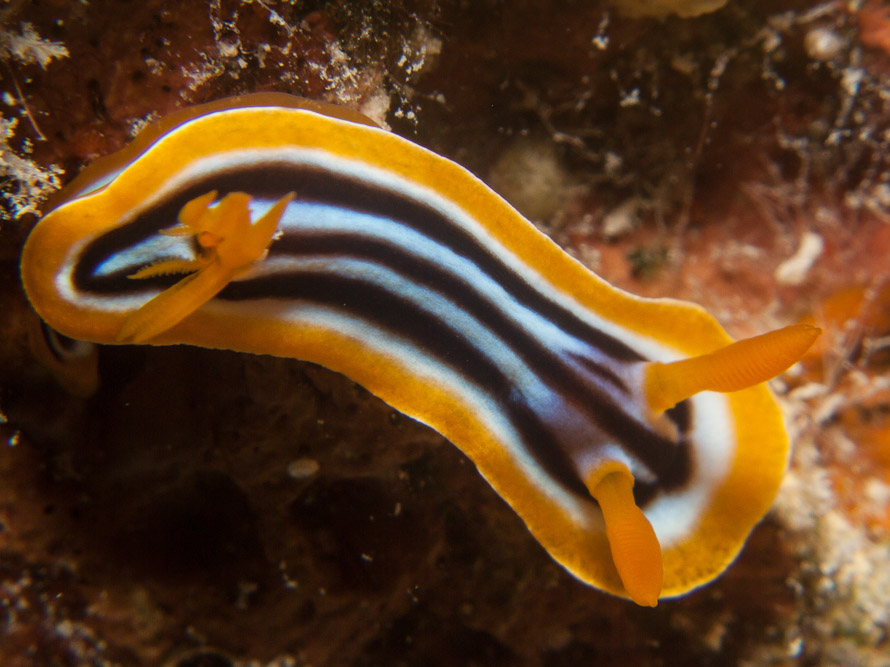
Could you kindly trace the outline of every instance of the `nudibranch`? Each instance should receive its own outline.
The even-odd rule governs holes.
[[[579,264],[464,168],[385,130],[354,112],[281,94],[254,94],[184,110],[145,130],[131,145],[87,168],[63,193],[64,199],[33,228],[23,252],[21,272],[30,302],[47,323],[68,337],[99,343],[185,344],[304,359],[345,374],[400,411],[436,429],[468,455],[491,486],[508,502],[554,559],[585,583],[648,606],[705,584],[727,568],[772,502],[787,462],[788,444],[779,408],[764,382],[792,365],[815,340],[819,329],[801,324],[735,343],[704,309],[681,301],[644,299],[615,288]]]

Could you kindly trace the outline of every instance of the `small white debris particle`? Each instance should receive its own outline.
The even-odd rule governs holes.
[[[610,39],[606,32],[608,28],[610,20],[610,15],[608,11],[604,13],[604,14],[598,26],[597,33],[591,40],[592,44],[599,50],[606,50],[609,44]]]
[[[615,152],[609,151],[605,155],[604,166],[605,172],[611,176],[617,176],[623,165],[623,158]]]
[[[865,77],[865,70],[860,68],[849,68],[844,70],[842,75],[841,84],[845,90],[849,95],[854,96],[858,93],[860,85]]]
[[[827,62],[835,59],[843,50],[844,43],[841,37],[832,29],[825,27],[811,29],[804,38],[804,46],[809,56],[815,60],[823,62]]]
[[[632,198],[608,212],[603,218],[602,223],[602,233],[608,239],[613,239],[621,236],[629,232],[636,226],[638,219],[638,214],[640,207],[640,203],[636,198]]]
[[[624,108],[639,105],[641,100],[640,88],[634,88],[633,90],[623,96],[619,101],[619,105]]]
[[[818,233],[808,231],[802,236],[800,245],[796,253],[778,266],[775,272],[775,278],[780,284],[789,285],[799,285],[804,281],[808,273],[824,249],[824,241]]]
[[[312,458],[304,457],[290,462],[287,467],[287,473],[291,478],[300,480],[308,478],[317,473],[320,467],[318,462]]]
[[[144,117],[131,120],[130,122],[129,135],[133,137],[137,136],[144,128],[159,119],[157,113],[150,113]]]
[[[282,580],[286,589],[291,590],[296,590],[299,586],[299,582],[296,580],[291,578],[287,573],[287,565],[286,561],[282,560],[279,563],[279,570],[281,574]]]

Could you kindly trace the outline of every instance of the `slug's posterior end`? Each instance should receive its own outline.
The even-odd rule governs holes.
[[[662,551],[653,527],[635,502],[633,494],[634,478],[626,466],[616,462],[608,462],[598,466],[586,481],[587,488],[599,504],[606,524],[606,531],[613,560],[624,588],[630,598],[639,605],[656,607],[663,585],[663,572]]]
[[[50,374],[59,386],[72,395],[84,399],[88,398],[96,392],[100,384],[98,369],[98,353],[97,346],[91,343],[69,339],[53,329],[47,324],[33,311],[27,311],[23,318],[26,324],[28,341],[32,353],[37,360]]]
[[[748,388],[766,381],[785,371],[801,358],[821,334],[821,329],[807,324],[797,324],[761,335],[735,342],[712,353],[670,363],[651,362],[646,367],[644,382],[646,396],[650,409],[657,414],[702,391],[733,392]]]

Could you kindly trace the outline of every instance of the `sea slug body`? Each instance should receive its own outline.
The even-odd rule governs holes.
[[[465,168],[376,126],[353,112],[284,95],[263,93],[228,99],[180,112],[143,132],[130,146],[88,168],[68,187],[63,200],[34,227],[22,255],[22,278],[31,303],[45,321],[67,337],[99,343],[185,344],[307,359],[345,374],[402,412],[438,430],[471,458],[487,481],[520,515],[534,536],[565,569],[595,587],[646,605],[687,592],[717,577],[735,558],[751,530],[769,508],[787,464],[788,444],[779,408],[764,382],[792,365],[818,337],[818,329],[802,324],[734,344],[714,318],[692,303],[638,298],[610,285],[577,263]]]

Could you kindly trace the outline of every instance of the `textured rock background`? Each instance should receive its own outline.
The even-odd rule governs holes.
[[[631,19],[591,0],[332,2],[37,0],[7,3],[0,12],[3,214],[0,224],[0,508],[0,654],[5,665],[493,665],[846,663],[887,665],[890,454],[887,257],[890,190],[886,174],[890,16],[879,2],[736,1],[698,19]],[[99,351],[100,389],[88,399],[74,397],[35,360],[27,335],[31,315],[17,276],[18,255],[46,194],[92,159],[121,147],[139,126],[180,106],[253,90],[277,90],[343,103],[474,170],[605,278],[638,293],[698,300],[741,337],[810,315],[828,328],[822,348],[775,388],[783,394],[797,449],[775,513],[756,529],[738,562],[710,586],[650,611],[596,592],[563,573],[455,448],[338,375],[302,362],[188,348],[105,348]]]

